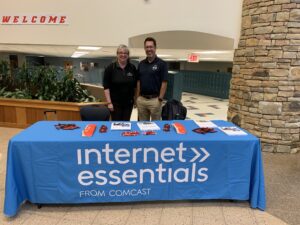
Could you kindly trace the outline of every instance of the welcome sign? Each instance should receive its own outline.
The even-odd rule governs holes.
[[[0,24],[5,25],[64,25],[68,24],[68,19],[67,15],[63,14],[0,14]]]

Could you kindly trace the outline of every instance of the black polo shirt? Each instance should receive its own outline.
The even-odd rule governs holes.
[[[109,89],[110,91],[110,95],[112,103],[117,104],[124,106],[128,105],[133,104],[134,96],[134,90],[136,87],[136,83],[137,71],[134,65],[130,63],[128,63],[124,69],[121,68],[117,62],[114,62],[109,65],[105,70],[103,79],[103,83],[104,89]]]
[[[142,60],[139,64],[138,69],[138,76],[137,80],[141,81],[140,82],[140,94],[143,95],[159,95],[162,82],[167,80],[168,74],[168,70],[167,63],[161,59],[157,57],[150,63],[147,59]]]

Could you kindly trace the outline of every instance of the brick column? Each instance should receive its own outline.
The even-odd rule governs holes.
[[[239,125],[260,138],[262,142],[263,151],[276,152],[295,152],[300,151],[300,141],[299,137],[300,129],[300,0],[244,0],[243,7],[241,35],[238,48],[236,50],[233,65],[233,74],[231,82],[230,95],[228,113],[228,120],[235,122]]]

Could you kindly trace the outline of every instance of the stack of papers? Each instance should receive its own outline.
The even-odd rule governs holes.
[[[131,123],[129,122],[113,122],[111,125],[111,130],[131,130]]]
[[[137,124],[140,130],[145,131],[160,130],[159,126],[154,122],[138,122]]]
[[[204,128],[202,127],[208,128],[212,128],[217,127],[217,125],[210,121],[194,121],[199,127]]]
[[[237,127],[233,127],[235,126],[231,127],[219,127],[219,129],[228,135],[232,136],[239,135],[246,135],[248,134]]]

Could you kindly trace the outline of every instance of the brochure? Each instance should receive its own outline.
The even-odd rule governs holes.
[[[247,135],[248,134],[237,127],[219,127],[219,129],[228,135],[233,136]]]
[[[111,130],[131,130],[131,123],[129,122],[113,122],[111,125]]]
[[[206,121],[202,120],[204,121],[193,121],[201,128],[205,127],[208,128],[212,128],[217,127],[217,125],[210,121]]]
[[[148,122],[138,122],[137,124],[140,130],[145,131],[160,130],[159,126],[154,122],[150,122],[146,121]]]

